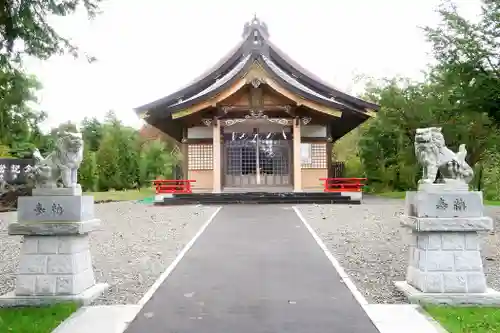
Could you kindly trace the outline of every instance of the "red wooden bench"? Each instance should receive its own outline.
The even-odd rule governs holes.
[[[366,178],[319,178],[323,182],[324,192],[361,192],[364,185],[362,182],[366,180]]]
[[[156,194],[175,193],[192,193],[192,188],[191,184],[197,181],[193,180],[153,180],[153,184],[155,188]]]

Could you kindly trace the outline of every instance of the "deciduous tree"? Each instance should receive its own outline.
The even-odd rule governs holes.
[[[439,9],[441,23],[436,27],[425,27],[426,36],[433,46],[433,53],[437,63],[433,71],[432,79],[439,82],[445,87],[451,104],[455,105],[456,110],[462,111],[466,110],[487,114],[500,125],[500,6],[500,2],[496,0],[482,0],[482,12],[478,22],[474,22],[461,16],[456,6],[451,2],[445,2]]]
[[[3,0],[0,4],[0,68],[16,67],[23,56],[31,56],[41,59],[47,59],[53,55],[58,54],[69,53],[75,56],[80,54],[78,47],[72,43],[68,37],[57,31],[49,21],[50,17],[62,17],[71,15],[81,8],[86,10],[90,18],[94,17],[98,12],[101,0],[24,0],[20,1],[14,0]]]

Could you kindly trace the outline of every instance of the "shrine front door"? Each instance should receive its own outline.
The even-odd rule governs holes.
[[[280,132],[267,132],[259,133],[233,132],[224,134],[223,162],[223,181],[225,187],[236,187],[240,188],[253,187],[272,187],[287,186],[291,185],[291,159],[292,143],[291,138]]]

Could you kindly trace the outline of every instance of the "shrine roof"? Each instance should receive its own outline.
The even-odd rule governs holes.
[[[249,62],[251,55],[248,55],[241,60],[230,70],[226,74],[212,82],[213,83],[201,91],[185,99],[180,98],[174,103],[168,106],[173,109],[185,105],[193,104],[200,99],[204,99],[215,92],[219,91],[219,88],[224,87],[227,83],[232,81],[232,79],[236,78]]]
[[[365,113],[369,111],[378,111],[379,106],[343,92],[335,88],[301,66],[288,56],[269,40],[269,35],[267,25],[255,17],[251,22],[245,23],[242,41],[216,64],[196,79],[178,91],[152,102],[136,108],[136,112],[140,115],[147,113],[165,116],[174,112],[211,98],[229,87],[245,75],[251,65],[256,62],[266,69],[280,85],[298,95],[324,105],[357,113]]]

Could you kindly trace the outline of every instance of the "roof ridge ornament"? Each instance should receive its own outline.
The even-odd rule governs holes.
[[[258,18],[256,13],[254,13],[254,15],[251,21],[245,23],[243,32],[242,37],[245,38],[253,31],[255,30],[259,30],[259,31],[264,37],[268,38],[269,36],[268,28],[266,23]]]
[[[261,79],[257,78],[253,78],[251,81],[251,83],[254,88],[258,88],[263,82]]]

